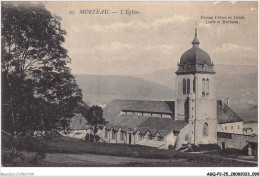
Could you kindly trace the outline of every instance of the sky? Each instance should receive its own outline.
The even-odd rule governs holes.
[[[66,30],[67,34],[63,45],[67,50],[72,61],[70,65],[73,74],[117,75],[135,75],[148,73],[177,66],[177,63],[184,52],[192,47],[191,41],[193,40],[195,26],[197,26],[198,32],[198,38],[200,42],[200,48],[207,52],[210,56],[214,64],[239,65],[257,65],[258,49],[257,23],[258,19],[257,13],[258,9],[257,2],[148,2],[52,2],[44,2],[47,9],[62,18],[62,28]],[[244,16],[246,19],[239,20],[240,24],[206,24],[206,20],[201,17],[229,16]],[[110,14],[79,14],[80,10],[89,10],[91,9],[108,9]],[[124,14],[120,14],[121,10],[126,10],[126,9],[138,11],[141,13],[132,15]],[[73,15],[69,14],[71,10],[77,13]]]

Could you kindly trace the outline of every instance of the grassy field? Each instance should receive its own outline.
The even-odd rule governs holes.
[[[152,167],[156,166],[160,167],[165,166],[165,167],[172,166],[187,167],[185,166],[194,167],[199,166],[204,167],[208,167],[253,166],[257,166],[257,164],[244,161],[239,161],[234,159],[222,157],[217,154],[189,153],[180,152],[172,150],[159,150],[159,149],[150,147],[133,145],[121,144],[97,143],[93,143],[68,137],[60,137],[52,140],[48,142],[49,146],[45,159],[37,164],[31,160],[34,153],[26,151],[22,153],[26,157],[24,162],[18,160],[16,166],[142,166],[146,167],[147,166]],[[7,152],[8,151],[2,151],[2,155]]]
[[[213,165],[207,162],[203,162],[199,163],[197,161],[193,161],[185,159],[149,159],[145,158],[123,157],[115,156],[87,154],[78,154],[56,153],[46,153],[46,157],[43,161],[37,162],[32,161],[32,156],[36,153],[28,152],[22,152],[25,157],[25,162],[18,158],[14,166],[25,167],[32,167],[30,166],[37,167],[194,167],[203,166],[208,167]],[[9,164],[5,166],[10,166]]]
[[[64,153],[79,154],[83,154],[87,153],[91,154],[110,155],[129,157],[151,158],[166,159],[174,153],[177,151],[173,151],[163,150],[151,147],[136,145],[119,144],[103,143],[97,142],[99,143],[94,143],[73,138],[69,137],[60,137],[62,138],[52,140],[47,144],[49,144],[49,148],[48,152]]]

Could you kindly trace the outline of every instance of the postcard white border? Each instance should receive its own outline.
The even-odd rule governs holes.
[[[34,173],[33,177],[34,176],[80,176],[107,176],[111,177],[124,176],[128,177],[129,176],[147,176],[151,177],[156,176],[207,176],[207,172],[228,172],[229,174],[232,172],[247,172],[251,173],[260,171],[259,164],[258,162],[258,167],[1,167],[1,173],[9,173],[9,176],[21,176],[18,174],[25,174]],[[259,9],[258,10],[258,50],[259,52],[259,43],[260,39],[259,34],[259,26],[260,22],[259,15]],[[78,2],[73,0],[33,0],[36,1],[73,1]],[[260,68],[259,58],[260,54],[258,53],[258,68]],[[259,89],[259,81],[260,75],[258,71],[258,91]],[[260,147],[258,145],[258,160],[259,158],[259,151]],[[188,0],[191,1],[204,1],[202,0]],[[258,93],[258,102],[259,104],[260,97]],[[108,0],[95,0],[98,1],[110,1]],[[80,1],[89,1],[87,0],[77,0]],[[259,7],[259,0],[257,0],[258,6]],[[258,105],[258,114],[260,109]],[[149,0],[152,1],[159,1],[157,0]],[[249,1],[256,1],[254,0],[246,0]],[[22,0],[25,1],[31,1],[29,0]],[[123,0],[116,0],[119,1],[125,1]],[[163,0],[166,1],[172,1],[170,0]],[[219,0],[222,1],[228,1],[226,0]],[[177,1],[182,1],[180,0],[174,0]],[[207,0],[210,1],[215,1],[213,0]],[[28,174],[24,176],[29,176]],[[142,0],[145,1],[150,1],[146,0]],[[260,130],[259,125],[258,128]],[[244,0],[237,0],[240,1]],[[11,1],[7,0],[5,1]],[[1,13],[0,16],[1,19]],[[1,92],[0,95],[1,98]],[[259,115],[258,118],[259,121]],[[1,130],[0,133],[1,136]]]

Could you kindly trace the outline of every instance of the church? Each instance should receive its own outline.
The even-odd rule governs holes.
[[[229,108],[229,100],[217,100],[216,95],[216,81],[215,77],[214,64],[209,55],[199,47],[200,43],[197,36],[197,29],[195,29],[195,36],[192,42],[192,48],[183,53],[178,64],[176,84],[176,97],[174,101],[153,101],[131,100],[112,100],[104,109],[103,116],[108,122],[106,126],[98,131],[101,141],[109,143],[121,143],[143,145],[164,149],[173,148],[177,150],[183,146],[189,144],[195,145],[208,144],[218,144],[217,133],[226,133],[243,134],[243,120]]]

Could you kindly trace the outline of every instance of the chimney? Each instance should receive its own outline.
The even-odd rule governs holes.
[[[231,99],[227,98],[227,105],[229,108],[230,104],[230,100]]]
[[[224,108],[224,98],[222,98],[221,103],[221,107]]]

